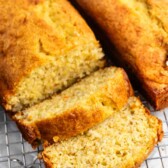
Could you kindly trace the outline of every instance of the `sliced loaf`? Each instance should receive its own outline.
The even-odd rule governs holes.
[[[67,87],[76,81],[77,78],[81,78],[90,73],[96,70],[104,65],[103,53],[101,48],[93,33],[79,14],[70,4],[67,0],[0,0],[0,12],[1,10],[0,19],[0,102],[6,110],[13,111],[17,111],[34,104]]]
[[[162,125],[160,120],[150,114],[147,109],[145,109],[139,100],[135,97],[131,97],[128,103],[122,110],[115,113],[109,118],[102,123],[94,127],[88,131],[83,134],[55,144],[46,148],[42,154],[45,163],[47,168],[107,168],[138,168],[141,163],[145,160],[154,147],[157,142],[162,139],[163,132],[162,131]]]
[[[69,137],[77,135],[77,134],[85,131],[91,127],[107,118],[120,109],[126,104],[128,99],[133,93],[132,88],[130,84],[126,74],[122,69],[113,67],[109,67],[98,71],[94,73],[62,92],[58,95],[54,96],[50,99],[44,101],[21,112],[16,114],[14,118],[24,137],[30,143],[34,146],[36,146],[38,141],[44,140],[52,142],[56,139],[65,139]]]

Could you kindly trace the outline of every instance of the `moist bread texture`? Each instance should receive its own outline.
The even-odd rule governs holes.
[[[104,66],[103,53],[98,41],[96,41],[95,36],[86,23],[78,13],[67,0],[0,0],[0,9],[1,13],[0,18],[0,102],[6,110],[13,111],[17,111],[32,105],[69,86],[76,81],[77,78],[81,78]]]
[[[162,128],[162,124],[160,120],[150,114],[148,110],[144,108],[140,101],[135,97],[130,97],[127,105],[119,111],[115,113],[109,118],[102,123],[92,128],[83,134],[69,139],[65,141],[58,142],[48,147],[46,147],[42,155],[47,168],[59,168],[63,167],[74,168],[92,168],[90,167],[99,168],[138,168],[140,165],[147,157],[154,147],[157,142],[161,140],[163,135]]]
[[[100,26],[108,36],[112,43],[114,43],[121,55],[118,59],[119,60],[129,66],[138,78],[149,99],[153,104],[157,110],[168,106],[168,42],[168,20],[167,22],[168,14],[168,1],[164,0],[160,1],[152,0],[110,0],[94,0],[90,1],[84,0],[76,0],[81,7],[85,10],[87,14],[91,16]]]
[[[122,69],[113,67],[109,67],[91,74],[90,76],[83,79],[79,82],[70,87],[59,94],[54,96],[50,99],[46,100],[23,111],[15,115],[14,118],[24,137],[32,146],[36,147],[38,141],[47,141],[50,143],[58,139],[59,140],[65,139],[83,132],[90,128],[96,124],[101,122],[123,107],[127,102],[129,97],[133,95],[133,91],[126,74]]]

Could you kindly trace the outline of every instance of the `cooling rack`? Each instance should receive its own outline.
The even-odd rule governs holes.
[[[22,137],[14,122],[10,120],[10,118],[6,115],[1,107],[0,108],[0,168],[43,168],[45,167],[42,161],[38,159],[37,160],[37,155],[42,149],[42,147],[37,148],[39,149],[33,150],[31,147]],[[153,115],[157,116],[159,118],[163,121],[164,137],[162,141],[156,146],[155,147],[153,151],[148,158],[141,166],[141,168],[168,168],[168,108],[163,110],[159,112],[154,112],[154,111],[147,101],[137,92],[136,91],[136,95],[138,95],[141,99],[144,104],[151,110]]]
[[[16,125],[4,112],[2,108],[0,106],[0,168],[44,168],[44,163],[43,165],[42,161],[37,159],[37,155],[42,149],[42,147],[37,148],[39,149],[33,150],[32,148],[23,138]]]
[[[160,111],[154,111],[154,109],[152,107],[146,100],[142,95],[140,95],[138,91],[135,91],[136,96],[139,96],[145,106],[149,108],[152,114],[152,115],[157,116],[161,121],[162,119],[163,124],[164,136],[162,141],[157,144],[159,145],[157,145],[149,156],[141,166],[140,168],[168,168],[168,108],[164,109]]]

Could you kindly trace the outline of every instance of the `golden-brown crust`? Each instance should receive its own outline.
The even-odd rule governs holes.
[[[99,109],[94,109],[94,111],[90,111],[86,109],[78,108],[77,108],[70,111],[64,112],[65,113],[54,118],[50,118],[37,122],[34,124],[27,124],[23,122],[21,121],[23,120],[16,120],[17,125],[20,130],[21,131],[23,136],[33,147],[37,147],[39,144],[36,142],[39,140],[45,140],[49,142],[49,143],[53,143],[54,136],[59,138],[59,140],[63,140],[76,135],[85,131],[89,128],[90,128],[96,124],[101,122],[106,118],[110,116],[110,114],[106,113],[103,111]]]
[[[95,0],[90,1],[84,0],[76,0],[79,4],[100,26],[106,33],[112,43],[114,43],[121,55],[119,59],[123,60],[130,65],[134,72],[141,82],[145,90],[156,107],[158,109],[168,106],[167,92],[168,84],[168,69],[166,65],[167,56],[168,50],[168,26],[165,18],[167,18],[168,14],[167,10],[168,4],[166,1],[158,2],[154,1],[154,0],[127,2],[117,0],[107,0],[109,1]],[[153,90],[153,83],[150,87],[148,80],[152,82],[157,83],[157,91]],[[165,85],[164,92],[162,89],[160,90],[161,85]],[[144,87],[148,85],[150,91]]]
[[[106,81],[105,85],[87,100],[86,104],[82,104],[78,106],[63,112],[61,114],[51,118],[47,118],[36,121],[32,124],[27,121],[23,119],[18,120],[17,117],[22,115],[18,113],[14,119],[23,135],[23,136],[32,146],[36,146],[36,139],[42,139],[40,140],[45,141],[53,142],[53,137],[58,137],[59,140],[68,138],[74,136],[87,130],[96,124],[101,122],[113,114],[113,109],[109,110],[105,109],[101,104],[102,103],[106,106],[110,106],[110,108],[121,109],[127,102],[129,97],[133,95],[133,90],[126,74],[123,69],[117,68],[118,73],[108,81]],[[120,96],[117,95],[120,94]]]
[[[41,136],[39,131],[38,130],[36,125],[34,124],[27,126],[27,125],[22,123],[22,121],[18,120],[16,120],[16,123],[18,127],[22,134],[23,138],[29,142],[32,146],[34,148],[35,148],[40,145],[41,141]],[[14,120],[16,119],[14,118],[13,118]]]
[[[81,36],[81,39],[77,35],[72,39],[68,41],[62,37],[60,32],[55,28],[54,24],[48,23],[47,19],[45,19],[43,10],[40,11],[47,2],[43,0],[27,0],[23,1],[17,0],[0,0],[0,9],[1,13],[0,18],[0,79],[0,103],[4,106],[6,110],[11,110],[11,107],[7,104],[11,96],[14,95],[21,80],[28,76],[32,70],[45,64],[52,59],[40,50],[40,44],[42,43],[44,50],[45,48],[46,53],[50,53],[51,56],[59,57],[63,52],[64,54],[77,45],[77,40],[79,45],[83,43],[82,39],[89,39],[96,42],[94,35],[90,29],[82,18],[75,9],[71,6],[69,2],[65,0],[61,0],[57,2],[61,7],[63,12],[68,13],[67,17],[73,20],[73,22],[76,22],[76,28]],[[48,10],[50,10],[50,6],[48,6]]]
[[[96,123],[100,122],[104,117],[103,115],[104,115],[103,111],[97,110],[90,112],[91,111],[86,112],[86,109],[82,109],[78,108],[79,109],[74,109],[70,111],[65,112],[64,114],[50,119],[46,119],[42,121],[36,122],[36,124],[30,124],[26,125],[26,123],[22,123],[22,121],[21,120],[19,124],[17,121],[17,124],[22,133],[24,137],[29,143],[34,144],[34,140],[35,142],[38,137],[40,137],[40,139],[49,140],[47,141],[52,142],[54,136],[58,136],[60,141],[61,140],[73,136],[86,130],[90,127],[91,127]],[[40,136],[36,136],[38,135],[39,132]]]
[[[53,164],[52,163],[50,158],[48,158],[48,157],[45,153],[45,151],[42,152],[42,158],[43,156],[44,163],[46,167],[47,168],[54,168]]]
[[[153,104],[156,110],[159,110],[163,108],[167,107],[168,103],[168,85],[164,84],[159,84],[155,82],[147,80],[145,82],[144,81],[142,86],[145,90],[146,88],[146,93],[145,93],[147,97],[149,97],[150,102]]]
[[[26,21],[26,12],[21,10],[23,12],[22,15],[16,12],[16,11],[20,11],[20,7],[24,6],[17,0],[11,1],[4,1],[0,0],[0,10],[2,11],[2,15],[0,17],[1,30],[0,31],[0,51],[2,54],[0,58],[0,97],[1,101],[7,110],[9,108],[5,106],[8,98],[7,97],[14,93],[12,93],[15,87],[21,79],[21,78],[27,74],[34,68],[37,66],[39,66],[40,62],[39,58],[34,54],[30,52],[27,52],[32,50],[32,46],[29,46],[29,42],[30,41],[26,40],[27,37],[29,33],[30,36],[30,31],[34,31],[33,29],[33,25],[32,20]],[[12,26],[9,26],[9,22],[13,22],[12,21],[16,24]],[[29,5],[28,1],[25,1],[27,6],[28,5],[29,7]],[[35,46],[36,48],[35,42],[30,45],[35,45],[34,48]],[[18,47],[18,45],[20,47],[20,51]],[[25,39],[24,40],[23,38],[25,35]],[[29,40],[32,42],[31,39]],[[13,6],[12,8],[10,7]]]

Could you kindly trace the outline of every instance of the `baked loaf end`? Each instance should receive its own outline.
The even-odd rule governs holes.
[[[139,79],[144,89],[148,95],[149,99],[157,109],[160,109],[168,106],[168,61],[167,57],[168,53],[168,24],[167,20],[168,14],[168,1],[161,1],[149,0],[145,1],[131,0],[107,0],[94,0],[90,1],[84,0],[77,0],[81,7],[86,10],[89,15],[95,20],[106,33],[110,40],[114,43],[121,55],[118,59],[120,60],[130,67],[131,67],[134,72]]]
[[[67,0],[25,0],[23,1],[19,0],[0,0],[0,9],[1,13],[0,18],[0,92],[0,101],[7,111],[17,111],[38,102],[63,89],[75,82],[77,78],[81,78],[87,74],[89,74],[104,65],[103,54],[99,44],[94,35],[83,19],[70,4]]]
[[[23,134],[24,138],[35,147],[39,144],[36,143],[40,140],[41,141],[45,141],[52,142],[58,139],[59,140],[65,139],[76,135],[85,131],[96,124],[101,122],[108,117],[120,109],[126,104],[128,99],[133,93],[132,88],[125,73],[122,69],[113,67],[109,67],[91,74],[89,77],[87,77],[64,91],[48,100],[42,102],[15,115],[14,119]]]
[[[47,168],[67,167],[71,168],[100,167],[133,168],[138,168],[140,165],[147,157],[154,147],[157,142],[161,140],[163,134],[162,129],[162,125],[160,120],[153,116],[146,110],[138,99],[134,97],[131,97],[128,102],[128,103],[121,111],[114,113],[114,115],[106,120],[102,123],[92,128],[88,131],[83,134],[72,138],[62,142],[53,144],[52,146],[46,147],[42,155]]]

